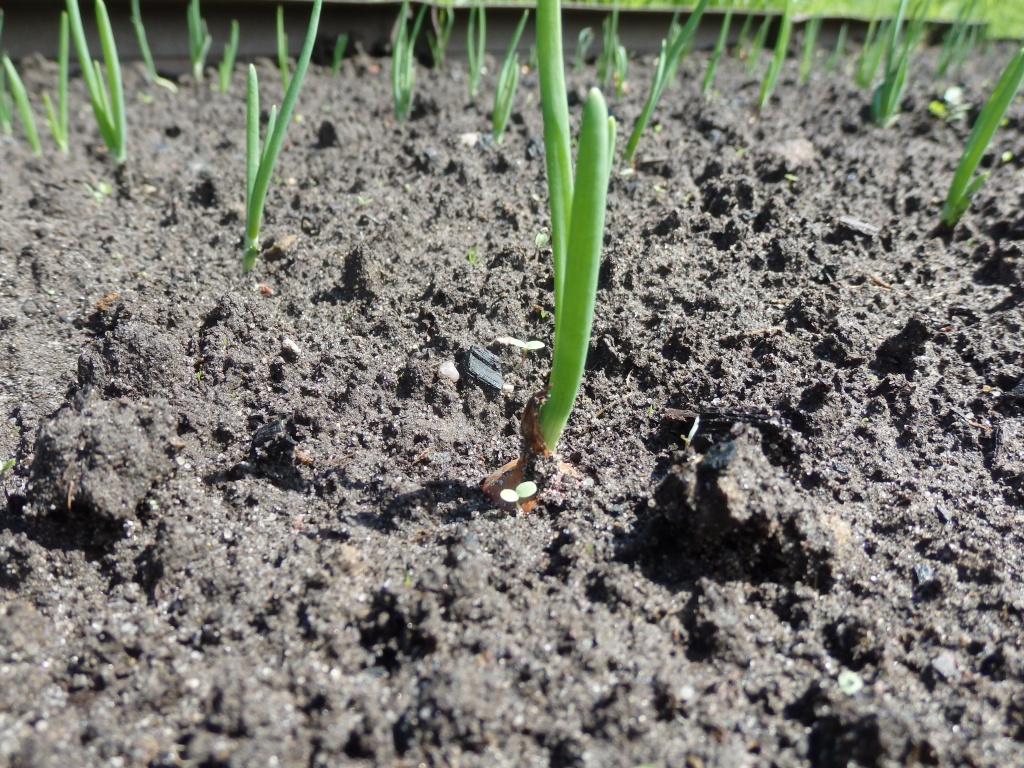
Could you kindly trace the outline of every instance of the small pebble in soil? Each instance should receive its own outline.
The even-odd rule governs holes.
[[[453,382],[457,382],[459,378],[459,373],[454,362],[450,360],[446,360],[439,366],[438,373],[439,377]]]
[[[286,337],[281,340],[281,354],[288,362],[295,362],[300,356],[300,350],[296,343],[291,339]]]

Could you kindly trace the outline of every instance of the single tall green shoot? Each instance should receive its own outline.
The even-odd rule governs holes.
[[[348,46],[349,36],[346,32],[337,36],[332,55],[331,73],[333,77],[337,77],[340,72],[341,62]]]
[[[657,65],[651,87],[646,102],[635,124],[622,154],[622,163],[632,164],[640,138],[650,119],[654,109],[658,104],[666,86],[674,73],[684,52],[689,45],[704,12],[708,5],[709,0],[700,0],[684,26],[674,37],[670,46],[667,39],[663,39]]]
[[[284,9],[282,5],[278,5],[276,11],[276,41],[277,55],[282,85],[282,92],[287,91],[289,83],[288,46],[288,37],[285,30],[284,15]]]
[[[409,4],[407,0],[402,5],[396,29],[396,35],[393,49],[392,72],[392,85],[395,117],[398,122],[403,122],[409,115],[413,102],[413,90],[415,75],[413,49],[428,7],[422,5],[415,19],[411,33],[408,27]]]
[[[590,27],[584,27],[578,34],[573,59],[573,70],[577,71],[581,70],[586,60],[587,55],[594,39],[593,29]]]
[[[817,40],[823,19],[819,16],[815,16],[807,21],[804,27],[803,51],[802,53],[798,81],[800,85],[806,84],[808,80],[813,62]]]
[[[499,73],[492,116],[493,130],[493,137],[496,143],[502,143],[505,130],[510,116],[515,93],[519,80],[519,57],[517,49],[519,41],[529,16],[528,9],[523,14],[513,34]]]
[[[0,59],[10,85],[10,90],[24,130],[25,136],[35,155],[42,155],[42,149],[31,107],[25,87],[10,58],[5,53]]]
[[[547,400],[540,406],[539,421],[543,441],[548,450],[553,450],[567,422],[581,383],[589,344],[603,239],[606,197],[614,150],[615,126],[600,91],[591,89],[585,103],[579,137],[575,179],[573,173],[562,45],[560,0],[538,0],[536,29],[551,221],[551,243],[554,263],[555,335],[552,366]]]
[[[773,55],[763,80],[758,102],[758,111],[762,110],[767,103],[774,89],[788,51],[788,46],[792,28],[791,3],[787,1],[776,37]]]
[[[470,8],[467,30],[467,45],[469,92],[471,98],[475,99],[478,93],[481,74],[486,48],[486,13],[482,4],[477,4]]]
[[[140,11],[139,0],[131,0],[131,21],[134,27],[138,43],[148,77],[155,84],[172,92],[177,92],[177,87],[175,83],[161,76],[157,73],[154,61],[148,43],[147,38]]]
[[[707,94],[711,89],[718,63],[725,49],[727,43],[732,16],[732,11],[728,9],[723,16],[721,25],[714,49],[709,60],[708,66],[702,84],[702,93]]]
[[[1003,71],[993,91],[981,111],[966,143],[964,151],[955,173],[941,213],[941,221],[948,226],[954,226],[969,206],[971,198],[985,182],[989,172],[974,175],[990,142],[1003,119],[1006,111],[1018,92],[1024,79],[1024,47],[1022,47]]]
[[[259,120],[260,116],[258,82],[255,68],[251,63],[248,68],[246,151],[246,225],[243,243],[244,252],[242,270],[243,274],[254,268],[259,252],[259,236],[265,202],[274,166],[279,155],[305,73],[308,67],[319,22],[322,0],[315,0],[304,44],[279,113],[276,106],[271,108],[266,131],[266,139],[261,149],[260,142]]]
[[[825,65],[826,69],[830,71],[835,70],[838,65],[846,55],[846,45],[848,33],[848,22],[844,21],[840,27],[834,47],[827,60]]]
[[[13,107],[10,95],[7,90],[6,83],[6,76],[1,66],[0,68],[0,130],[4,135],[11,136],[13,129],[12,111]],[[2,36],[3,23],[4,17],[3,10],[0,8],[0,36]]]
[[[609,81],[616,72],[618,63],[626,57],[624,48],[620,42],[618,33],[619,9],[616,3],[610,15],[606,16],[602,23],[602,49],[598,61],[598,79],[602,87],[607,87]]]
[[[91,58],[77,0],[66,0],[71,32],[100,134],[116,162],[123,163],[126,158],[126,140],[127,132],[124,93],[119,62],[110,20],[103,0],[95,0],[95,11],[106,71],[106,87],[102,81],[101,64]]]
[[[766,14],[757,29],[748,55],[747,66],[747,76],[752,77],[756,69],[767,39],[768,33],[773,20],[772,16]]]
[[[206,58],[212,43],[212,37],[209,32],[206,21],[201,16],[199,0],[190,0],[187,12],[187,18],[189,45],[189,52],[193,77],[197,83],[203,81]]]
[[[230,86],[230,81],[234,68],[236,59],[239,40],[239,24],[237,20],[232,20],[231,24],[229,40],[225,45],[223,55],[217,69],[218,73],[218,88],[221,93],[227,93]]]
[[[66,154],[69,150],[68,109],[68,101],[67,97],[69,73],[69,21],[67,11],[62,11],[60,19],[58,57],[58,80],[57,103],[53,104],[48,93],[44,92],[42,96],[51,133],[60,151]]]

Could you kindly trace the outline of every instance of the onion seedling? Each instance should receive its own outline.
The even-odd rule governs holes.
[[[284,138],[312,52],[321,13],[322,0],[315,0],[305,40],[279,114],[275,105],[270,110],[264,145],[260,148],[259,125],[259,94],[256,68],[249,64],[248,75],[246,126],[246,225],[243,243],[244,252],[242,270],[244,275],[254,267],[259,251],[259,236],[266,196],[275,164],[283,144]]]
[[[553,357],[547,400],[539,407],[539,431],[547,450],[553,450],[567,422],[581,383],[589,344],[603,239],[606,199],[615,141],[615,120],[609,117],[605,100],[599,90],[591,89],[585,102],[579,136],[575,179],[572,167],[559,0],[538,0],[536,27],[546,163],[548,179],[555,294],[555,329]]]
[[[609,80],[614,74],[618,74],[618,70],[621,61],[627,59],[624,48],[619,41],[618,30],[619,8],[616,2],[610,15],[606,16],[602,23],[602,49],[598,62],[598,79],[602,87],[607,87]]]
[[[727,43],[732,16],[732,10],[727,10],[723,17],[721,25],[714,49],[709,60],[708,67],[702,85],[702,93],[706,94],[710,91],[718,64]]]
[[[575,72],[581,70],[586,60],[587,54],[594,40],[594,35],[592,27],[584,27],[578,34],[573,61],[573,68]]]
[[[287,91],[289,83],[288,50],[288,37],[285,30],[284,17],[284,10],[282,5],[278,5],[276,9],[276,45],[278,62],[282,84],[282,92]]]
[[[212,37],[209,32],[206,21],[201,17],[199,0],[190,0],[187,12],[187,20],[189,44],[189,52],[193,77],[196,82],[203,82],[206,58],[212,43]]]
[[[237,20],[232,20],[229,40],[225,45],[223,55],[220,63],[217,68],[218,74],[218,88],[221,93],[227,93],[230,85],[231,76],[233,72],[236,59],[239,40],[239,24]]]
[[[896,15],[889,24],[885,47],[885,67],[882,80],[876,88],[871,101],[871,114],[873,122],[877,125],[883,127],[889,126],[897,115],[906,85],[906,77],[911,54],[916,46],[923,28],[923,12],[911,25],[905,35],[903,21],[908,0],[900,0]]]
[[[623,163],[632,164],[639,140],[649,121],[654,109],[659,102],[665,88],[678,66],[683,53],[689,45],[704,12],[708,5],[709,0],[700,0],[684,26],[674,37],[670,45],[668,40],[663,40],[652,84],[644,106],[635,124],[622,154]]]
[[[1024,48],[1021,48],[1002,73],[992,93],[982,109],[966,143],[964,151],[955,173],[941,213],[941,222],[951,227],[957,223],[969,205],[972,197],[986,180],[988,173],[974,174],[991,140],[1003,119],[1005,113],[1024,81]]]
[[[42,155],[42,149],[33,115],[25,87],[10,58],[5,53],[0,60],[7,77],[13,101],[17,109],[24,130],[25,136],[35,155]]]
[[[831,71],[835,69],[846,54],[846,44],[848,33],[848,22],[844,21],[839,28],[835,45],[825,64],[827,70]]]
[[[13,130],[12,117],[12,112],[13,106],[6,85],[6,76],[2,67],[0,67],[0,130],[5,135],[10,136]],[[0,10],[0,36],[2,36],[2,32],[4,16],[2,8]]]
[[[884,51],[884,42],[888,33],[888,26],[892,20],[881,20],[877,17],[870,19],[859,56],[855,76],[855,83],[862,89],[869,89],[873,82]]]
[[[798,83],[803,86],[808,80],[813,62],[816,44],[822,23],[822,19],[819,15],[807,21],[804,28],[804,34],[803,49],[800,66]]]
[[[335,78],[339,75],[341,62],[348,46],[349,37],[347,33],[341,33],[337,38],[334,47],[332,56],[331,73]]]
[[[493,137],[496,143],[502,143],[504,134],[511,112],[513,100],[519,80],[519,57],[516,49],[529,16],[528,9],[523,14],[514,32],[501,68],[499,72],[492,117],[493,127]]]
[[[395,117],[398,122],[403,122],[409,115],[413,101],[413,89],[415,76],[413,50],[428,6],[422,6],[415,19],[411,34],[408,29],[407,18],[409,11],[409,4],[407,0],[401,7],[396,30],[392,63],[392,85]]]
[[[139,0],[131,0],[131,22],[135,30],[140,51],[148,78],[155,84],[172,92],[177,92],[177,87],[175,83],[162,77],[157,73],[154,61],[148,43],[147,38],[140,11]]]
[[[945,76],[949,67],[958,57],[958,53],[966,46],[970,39],[970,32],[976,30],[972,23],[974,11],[977,5],[977,0],[970,0],[962,3],[953,22],[943,37],[943,43],[938,57],[935,77],[940,78]]]
[[[758,110],[762,110],[767,103],[774,89],[783,64],[787,54],[792,25],[790,1],[787,1],[776,37],[773,55],[765,74],[759,96],[758,105]]]
[[[433,68],[439,68],[443,62],[454,24],[455,16],[453,5],[450,3],[440,8],[431,8],[431,15],[432,28],[427,31],[426,35],[432,58]]]
[[[48,93],[43,93],[43,100],[51,133],[61,152],[66,154],[69,150],[68,111],[67,94],[68,90],[69,54],[69,23],[67,11],[62,11],[60,20],[58,56],[58,80],[57,105],[53,104]]]
[[[736,57],[742,59],[750,54],[747,48],[749,37],[751,27],[755,17],[753,13],[746,13],[738,35],[736,45],[734,51]]]
[[[475,99],[478,93],[479,85],[486,47],[486,13],[484,8],[480,3],[470,8],[467,30],[467,51],[469,75],[469,93],[471,98]]]
[[[107,84],[103,85],[100,63],[92,59],[90,55],[77,0],[66,0],[71,32],[94,114],[102,138],[117,163],[123,163],[126,158],[126,138],[127,132],[124,93],[119,62],[113,32],[105,5],[103,0],[95,0],[95,11],[106,71]]]
[[[768,32],[774,17],[765,14],[755,34],[748,57],[747,66],[747,76],[752,77],[756,68],[767,39]]]

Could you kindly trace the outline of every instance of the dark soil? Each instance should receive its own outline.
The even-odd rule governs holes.
[[[402,127],[392,121],[387,60],[353,59],[338,79],[311,72],[278,167],[263,226],[269,247],[254,274],[240,278],[244,136],[241,74],[227,97],[187,84],[174,96],[129,73],[130,161],[117,170],[100,146],[80,81],[73,81],[72,155],[33,158],[22,140],[3,140],[0,188],[0,457],[18,460],[0,482],[0,765],[33,766],[445,765],[450,766],[1024,766],[1024,386],[1024,185],[1024,104],[1015,103],[991,150],[992,175],[955,231],[937,230],[938,209],[970,125],[931,117],[933,55],[925,54],[896,125],[874,129],[850,77],[820,71],[801,89],[791,61],[767,111],[754,116],[758,88],[735,59],[721,64],[714,98],[699,97],[704,60],[692,56],[658,112],[661,129],[644,136],[637,173],[612,179],[604,260],[587,377],[559,455],[573,468],[539,476],[540,502],[530,515],[499,510],[478,491],[481,478],[517,454],[520,412],[547,372],[552,328],[550,253],[533,242],[547,217],[537,78],[526,74],[505,145],[487,140],[493,71],[474,105],[459,67],[419,74],[415,115]],[[981,102],[1011,49],[995,47],[962,75],[967,100]],[[633,62],[629,94],[612,105],[627,132],[644,99],[649,67]],[[475,345],[499,355],[505,390],[469,376],[466,360]],[[53,88],[52,64],[25,61],[30,89]],[[494,340],[506,335],[550,345],[525,357]],[[261,66],[265,105],[281,97],[276,70]],[[590,73],[571,76],[574,118]],[[463,371],[457,384],[437,374],[447,360]]]

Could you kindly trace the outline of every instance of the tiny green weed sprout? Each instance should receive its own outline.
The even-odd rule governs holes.
[[[689,45],[707,5],[709,0],[700,0],[684,26],[672,39],[671,45],[667,39],[663,40],[653,80],[644,106],[635,124],[622,154],[622,162],[631,166],[640,139],[667,85],[678,66],[684,52]]]
[[[415,77],[414,62],[414,44],[429,6],[422,6],[414,21],[411,34],[408,27],[407,17],[409,13],[409,4],[407,0],[402,5],[396,29],[392,65],[392,85],[395,117],[398,122],[403,122],[409,115],[413,102],[413,89]]]
[[[507,336],[500,336],[495,339],[496,342],[505,346],[514,346],[520,350],[520,361],[524,363],[527,353],[537,351],[545,347],[545,343],[535,340],[523,341],[519,339]]]
[[[0,476],[1,478],[4,474],[15,466],[16,461],[14,458],[10,458],[0,463]]]
[[[172,92],[177,92],[177,87],[175,83],[162,77],[157,73],[154,61],[151,53],[142,19],[138,0],[131,0],[131,21],[135,30],[140,51],[148,78],[155,84]]]
[[[337,77],[340,72],[340,66],[348,46],[349,36],[346,32],[337,36],[333,50],[332,57],[331,72],[332,76]]]
[[[826,62],[826,68],[829,72],[835,70],[846,54],[846,45],[848,34],[848,22],[844,21],[841,25],[838,32],[835,45]]]
[[[723,17],[716,43],[710,58],[706,72],[702,84],[702,93],[707,94],[711,89],[718,64],[727,44],[732,15],[732,10],[727,10]]]
[[[762,110],[767,103],[773,92],[787,54],[792,25],[791,10],[791,4],[787,1],[776,37],[773,55],[763,79],[758,101],[758,111]]]
[[[478,93],[486,48],[486,13],[483,5],[478,4],[470,8],[467,30],[467,48],[469,93],[471,98],[475,99]]]
[[[284,9],[282,5],[278,5],[276,9],[276,45],[278,62],[282,85],[282,92],[287,91],[289,83],[288,46],[288,37],[285,30],[284,15]]]
[[[275,163],[279,155],[304,76],[308,67],[319,22],[322,0],[315,0],[305,40],[291,81],[278,115],[276,107],[271,107],[266,132],[266,139],[261,149],[259,132],[259,91],[255,67],[250,63],[248,73],[246,127],[246,225],[243,246],[244,250],[242,272],[247,273],[254,267],[259,253],[259,236],[265,202]]]
[[[26,138],[35,155],[42,155],[42,149],[34,118],[25,87],[10,58],[5,53],[2,57],[2,65],[8,79],[10,90],[24,130]]]
[[[773,21],[773,17],[769,15],[765,15],[757,29],[748,55],[747,64],[747,76],[752,78],[756,69],[767,39],[768,32]]]
[[[123,163],[126,158],[126,141],[127,131],[124,94],[120,66],[113,33],[106,7],[103,0],[95,0],[95,11],[106,71],[107,83],[104,87],[100,63],[91,59],[77,0],[66,0],[71,32],[94,114],[102,138],[117,163]]]
[[[231,78],[234,68],[236,59],[239,40],[239,24],[237,20],[232,20],[229,39],[224,48],[222,59],[217,68],[218,74],[218,90],[222,93],[227,93],[229,89]]]
[[[442,65],[454,25],[455,15],[452,3],[439,8],[431,8],[431,28],[427,32],[427,39],[431,54],[433,67],[438,68]]]
[[[546,163],[551,219],[551,237],[554,271],[555,315],[554,351],[547,398],[539,408],[539,432],[548,451],[553,450],[567,423],[581,383],[590,339],[604,229],[607,190],[614,151],[615,123],[608,115],[605,100],[598,89],[591,89],[585,102],[579,135],[575,177],[573,172],[562,46],[560,0],[538,0],[536,27]]]
[[[189,44],[189,52],[193,77],[197,83],[203,81],[206,58],[212,43],[212,37],[209,32],[206,21],[201,16],[199,0],[190,0],[187,12],[187,20]]]
[[[815,16],[807,21],[804,28],[803,52],[802,53],[798,81],[801,86],[807,83],[813,63],[816,45],[822,22],[821,16]]]
[[[57,103],[53,104],[48,93],[43,93],[43,99],[49,127],[54,140],[61,152],[66,154],[69,150],[68,113],[68,103],[67,98],[69,62],[69,23],[67,11],[62,11],[60,21],[58,56],[58,80]]]
[[[550,240],[550,236],[546,229],[539,230],[534,238],[534,245],[538,251],[546,246]]]
[[[499,73],[495,94],[492,118],[493,126],[493,137],[496,143],[503,143],[504,133],[511,113],[514,97],[519,81],[519,57],[516,49],[529,16],[529,11],[524,11],[519,23],[514,32]]]
[[[956,122],[966,117],[974,105],[965,100],[963,89],[958,86],[951,86],[944,91],[941,101],[937,99],[930,101],[928,109],[930,114],[948,123]]]
[[[614,49],[613,79],[617,98],[621,98],[625,90],[629,59],[627,49],[621,44]]]
[[[578,34],[573,60],[573,68],[575,72],[581,70],[586,60],[587,55],[594,39],[593,29],[590,27],[584,27]]]
[[[525,481],[520,483],[514,488],[508,488],[501,491],[500,496],[501,500],[509,504],[515,504],[518,510],[522,502],[532,497],[536,494],[538,489],[536,484],[532,481]]]
[[[977,168],[991,140],[1002,121],[1006,111],[1018,92],[1024,79],[1024,48],[1021,48],[1002,73],[992,93],[982,109],[966,143],[964,151],[955,173],[940,217],[944,224],[951,227],[957,223],[969,205],[971,199],[987,178],[987,172],[974,176]]]
[[[475,266],[479,260],[479,250],[477,246],[470,246],[467,251],[467,261],[471,266]]]

